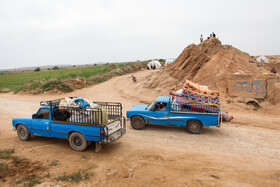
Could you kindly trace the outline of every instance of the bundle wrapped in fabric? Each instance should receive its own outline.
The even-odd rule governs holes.
[[[62,108],[69,107],[75,107],[84,108],[88,107],[93,108],[99,107],[99,105],[94,103],[91,101],[84,99],[80,97],[74,99],[68,98],[70,97],[65,97],[65,98],[60,100],[59,106],[60,108],[64,107]]]
[[[214,105],[212,106],[220,105],[220,103],[219,99],[211,97],[211,96],[202,95],[192,92],[185,90],[184,90],[182,94],[182,96],[192,101],[195,101],[205,105]]]
[[[172,95],[172,101],[171,109],[176,111],[187,112],[213,113],[220,113],[221,115],[221,120],[223,121],[230,122],[233,118],[233,116],[228,113],[228,112],[220,110],[220,102],[219,98],[220,94],[218,91],[209,90],[207,86],[202,86],[194,83],[188,80],[185,81],[183,89],[181,89],[177,91],[172,91],[171,90],[170,95]]]
[[[219,93],[219,91],[214,91],[209,89],[205,86],[201,86],[198,84],[191,82],[193,81],[186,80],[185,85],[184,83],[184,87],[188,87],[192,89],[198,93],[208,95],[217,96],[221,95]]]
[[[223,121],[230,122],[233,118],[233,116],[227,112],[222,110],[221,111],[221,116]]]
[[[188,80],[186,80],[186,82],[184,84],[184,88],[182,91],[181,95],[187,99],[192,101],[200,103],[204,105],[220,106],[219,96],[220,95],[218,91],[213,91],[207,88],[209,87],[205,86],[201,86],[192,82]]]

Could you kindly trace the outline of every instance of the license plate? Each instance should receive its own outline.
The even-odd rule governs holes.
[[[119,130],[120,128],[121,130],[121,123],[119,119],[118,121],[116,121],[108,125],[107,126],[108,130],[107,134],[108,132],[108,135],[110,135]]]

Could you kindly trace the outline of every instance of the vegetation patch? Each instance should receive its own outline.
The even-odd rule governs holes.
[[[142,68],[146,68],[147,62],[132,62],[130,63],[120,63],[88,66],[80,67],[62,68],[54,67],[48,70],[33,71],[25,72],[6,72],[0,74],[0,93],[3,93],[13,91],[14,93],[23,92],[27,93],[38,94],[46,92],[65,92],[65,93],[73,91],[75,89],[79,89],[89,85],[97,84],[108,80],[115,76],[119,76],[141,70]]]
[[[32,187],[38,184],[39,184],[43,183],[39,180],[41,179],[36,177],[35,178],[31,178],[26,182],[24,183],[24,187]]]
[[[4,171],[8,170],[8,166],[4,163],[0,163],[0,171],[6,172]]]
[[[24,183],[24,186],[33,186],[41,183],[40,179],[42,179],[36,174],[41,173],[46,169],[42,166],[42,162],[32,162],[26,158],[20,157],[12,154],[16,153],[14,148],[12,149],[6,149],[0,150],[0,181],[5,183],[7,179],[10,178],[14,179],[15,183],[18,184]]]
[[[61,81],[57,80],[52,80],[45,82],[42,86],[42,92],[53,90],[59,90],[63,92],[70,92],[74,90],[68,86]]]
[[[228,99],[226,100],[227,104],[231,104],[232,102],[232,100]]]
[[[9,88],[0,88],[0,93],[7,93],[11,91]]]
[[[54,178],[51,178],[50,174],[47,169],[53,166],[57,166],[60,162],[57,160],[52,160],[46,168],[41,162],[37,161],[32,161],[26,158],[20,157],[12,154],[16,153],[14,148],[12,149],[0,149],[0,184],[3,183],[13,181],[10,185],[12,186],[19,185],[26,187],[31,187],[40,184],[45,180],[50,181],[50,180],[55,181],[75,182],[77,183],[82,181],[89,180],[90,174],[85,171],[87,170],[81,170],[68,174],[67,175],[65,171],[63,175],[58,175]],[[85,156],[82,157],[85,158]]]
[[[0,150],[0,159],[10,159],[15,150],[15,148],[11,149],[8,149]]]
[[[67,175],[65,172],[63,175],[59,175],[54,178],[57,181],[65,181],[78,182],[83,180],[87,180],[89,179],[89,175],[88,173],[84,173],[80,170],[77,172],[75,172]]]
[[[52,162],[48,165],[51,166],[57,166],[59,162],[58,160],[55,160],[51,161]]]

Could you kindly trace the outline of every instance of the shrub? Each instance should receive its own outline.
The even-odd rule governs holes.
[[[51,69],[55,70],[59,70],[59,67],[57,66],[55,66]]]
[[[44,91],[48,91],[56,88],[56,86],[61,84],[63,82],[56,80],[50,80],[52,81],[48,81],[42,85],[43,92]]]
[[[33,82],[30,86],[30,90],[33,90],[41,86],[42,85],[38,82]]]
[[[49,81],[43,84],[42,87],[43,91],[47,91],[56,89],[61,91],[64,92],[69,92],[73,91],[73,89],[67,85],[58,80],[53,80]]]
[[[60,87],[58,87],[58,89],[64,92],[71,92],[74,90],[72,88],[67,85],[63,83],[63,84],[60,85]]]
[[[39,66],[38,68],[34,69],[35,72],[39,72],[40,70]]]
[[[231,102],[233,101],[229,99],[225,101],[227,102],[227,104],[233,103]]]
[[[77,78],[77,74],[70,73],[69,76],[69,77],[73,79]]]

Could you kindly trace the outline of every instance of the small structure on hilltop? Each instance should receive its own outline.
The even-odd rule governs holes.
[[[256,59],[258,63],[263,63],[261,62],[265,63],[269,63],[268,59],[263,55],[261,56],[260,56]]]
[[[166,67],[167,65],[173,63],[175,59],[166,59],[165,64]]]
[[[160,62],[156,60],[152,60],[154,61],[149,62],[147,66],[147,69],[158,69],[162,66]]]

